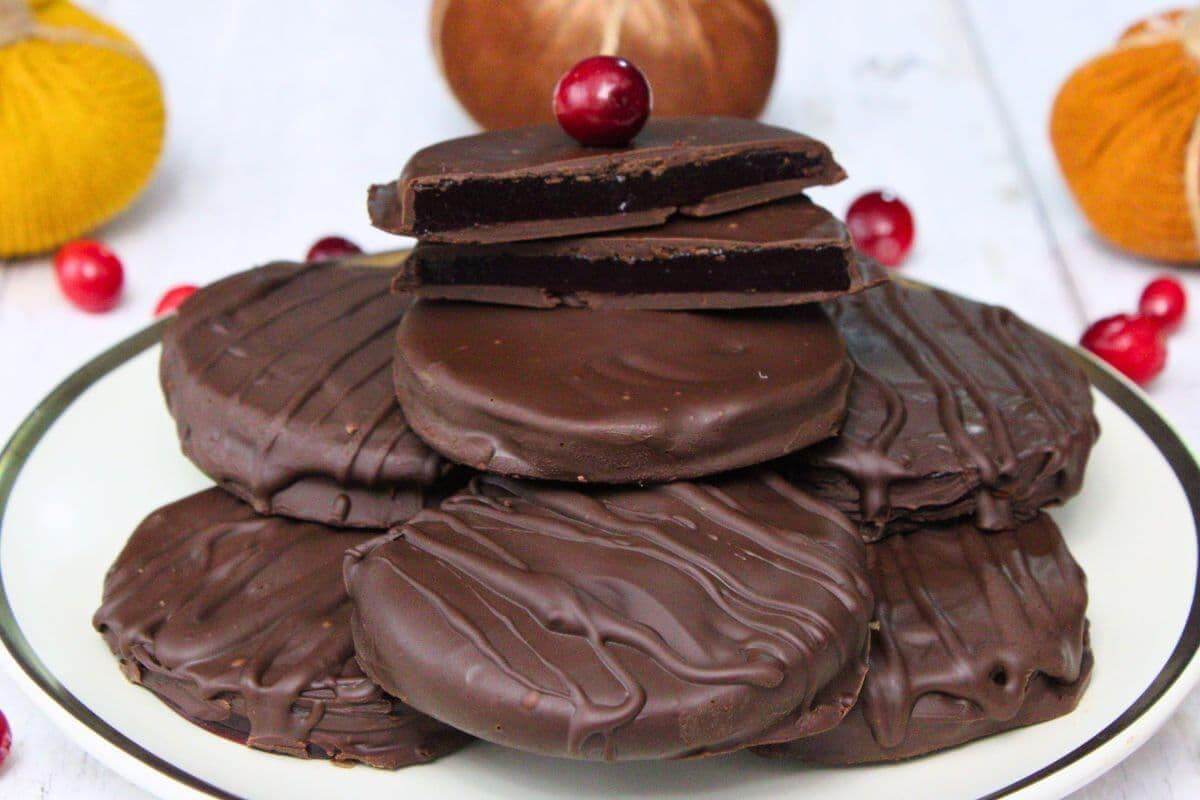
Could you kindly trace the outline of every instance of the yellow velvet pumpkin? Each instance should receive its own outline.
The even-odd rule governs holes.
[[[124,34],[64,0],[0,0],[0,259],[42,253],[94,229],[124,209],[145,186],[161,153],[165,127],[165,110],[160,83],[151,65]]]
[[[1050,135],[1059,163],[1076,201],[1096,232],[1114,246],[1139,256],[1182,264],[1200,260],[1200,10],[1175,10],[1136,23],[1123,34],[1114,47],[1083,64],[1062,86],[1052,109]]]

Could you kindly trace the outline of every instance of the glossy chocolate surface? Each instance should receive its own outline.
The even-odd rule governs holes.
[[[346,580],[355,608],[353,630],[360,661],[367,673],[414,706],[458,728],[497,743],[533,752],[575,758],[621,760],[694,756],[794,738],[832,727],[852,704],[862,680],[871,598],[866,584],[864,547],[847,518],[771,473],[750,472],[700,483],[681,483],[645,488],[585,488],[480,476],[460,493],[347,555]]]
[[[431,446],[453,461],[481,470],[507,475],[577,482],[630,483],[696,477],[768,461],[835,434],[843,414],[852,371],[841,340],[819,306],[718,313],[557,309],[550,311],[504,306],[417,300],[400,326],[395,363],[395,386],[409,424]]]
[[[1062,502],[1079,492],[1090,451],[1099,433],[1087,377],[1057,344],[1006,309],[974,302],[947,292],[892,283],[826,304],[856,367],[841,435],[795,456],[792,472],[797,480],[859,521],[868,540],[928,522],[969,516],[985,529],[1005,529],[1033,516],[1041,507]]]
[[[389,268],[278,263],[237,274],[202,289],[186,302],[164,336],[160,373],[167,402],[176,422],[184,453],[214,480],[264,513],[282,514],[341,526],[382,527],[405,520],[422,507],[430,486],[443,476],[450,465],[422,443],[409,428],[395,399],[390,377],[395,331],[409,302],[389,293]]]
[[[1093,661],[1087,645],[1086,580],[1052,520],[1043,513],[1012,531],[988,533],[966,522],[931,528],[889,538],[868,548],[878,627],[873,631],[869,670],[857,705],[837,728],[809,738],[764,749],[763,753],[835,765],[899,760],[945,748],[1006,730],[1047,720],[1072,711],[1086,688]]]
[[[156,510],[138,527],[106,577],[103,603],[93,619],[130,679],[152,691],[178,713],[206,729],[260,749],[301,757],[328,758],[390,768],[425,762],[463,746],[470,738],[409,708],[386,694],[361,671],[355,660],[350,631],[351,606],[342,581],[343,552],[370,539],[365,533],[340,532],[320,525],[257,515],[250,507],[216,487]]]

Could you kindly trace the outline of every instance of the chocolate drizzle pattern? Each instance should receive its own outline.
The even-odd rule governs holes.
[[[791,738],[835,725],[858,694],[871,607],[862,546],[849,520],[772,473],[753,473],[701,483],[678,483],[643,489],[586,490],[486,476],[392,532],[347,554],[346,581],[356,607],[353,626],[360,662],[369,675],[413,705],[457,727],[504,745],[551,755],[612,760],[675,757],[727,751],[758,742]],[[396,608],[408,609],[415,626],[397,624]]]
[[[412,433],[394,397],[390,379],[393,335],[407,307],[407,300],[389,294],[389,270],[359,266],[272,264],[227,278],[198,292],[185,305],[165,335],[161,367],[163,389],[177,425],[184,452],[207,474],[260,511],[355,527],[382,527],[407,519],[423,505],[424,489],[439,479],[449,466]]]
[[[857,706],[839,727],[821,735],[766,750],[767,755],[787,755],[825,763],[855,763],[903,759],[1070,712],[1086,687],[1091,665],[1086,626],[1086,580],[1051,519],[1043,514],[1009,532],[983,532],[966,522],[892,537],[870,546],[870,562],[878,625],[872,636],[870,668]]]
[[[826,304],[856,366],[842,435],[796,455],[788,472],[858,521],[868,541],[924,523],[973,515],[978,526],[991,530],[1010,528],[1047,505],[1061,502],[1079,491],[1088,455],[1099,433],[1087,378],[1056,344],[1005,309],[976,303],[943,291],[892,284]]]
[[[302,757],[320,757],[390,768],[427,761],[466,744],[468,737],[418,713],[390,697],[362,673],[355,660],[350,630],[351,606],[342,580],[341,565],[344,551],[369,539],[367,534],[338,532],[320,525],[256,515],[251,508],[215,487],[155,511],[140,525],[105,578],[103,603],[93,619],[131,680],[151,690],[184,717],[208,729],[257,748]]]

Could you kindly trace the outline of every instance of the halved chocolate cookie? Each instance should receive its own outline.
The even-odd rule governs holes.
[[[677,211],[692,216],[711,216],[801,193],[807,187],[836,183],[845,176],[825,144],[793,131],[745,119],[711,116],[652,119],[629,146],[609,148],[581,146],[554,124],[488,132],[441,142],[418,151],[406,164],[398,181],[371,187],[368,203],[372,222],[381,229],[430,241],[484,243],[540,239],[661,224]]]
[[[855,365],[846,416],[839,436],[790,458],[788,471],[802,484],[858,521],[868,541],[922,524],[971,516],[982,529],[1005,529],[1034,516],[1042,507],[1064,501],[1080,490],[1089,453],[1099,434],[1087,375],[1056,343],[1006,309],[974,302],[947,292],[895,282],[825,304]]]
[[[344,552],[369,540],[369,534],[340,531],[316,524],[262,516],[224,491],[214,487],[157,510],[139,526],[106,576],[103,603],[93,619],[130,680],[149,689],[179,714],[203,728],[256,748],[298,756],[360,762],[387,769],[425,762],[465,745],[471,738],[421,714],[388,695],[363,674],[355,660],[350,628],[351,607],[341,575]]]
[[[659,227],[555,239],[488,245],[452,245],[421,242],[401,267],[392,288],[430,299],[453,299],[547,308],[554,306],[658,310],[780,307],[820,301],[863,290],[886,279],[883,269],[855,255],[846,227],[826,210],[801,196],[720,216],[700,219],[677,216]]]
[[[347,555],[346,581],[355,605],[353,631],[360,662],[368,674],[421,710],[474,735],[526,751],[573,758],[623,760],[695,756],[808,735],[834,726],[852,704],[861,684],[872,600],[865,579],[865,549],[848,519],[773,474],[756,472],[708,481],[637,488],[591,489],[482,476],[457,495]]]
[[[412,433],[395,399],[390,375],[395,332],[409,301],[389,293],[390,269],[376,267],[278,263],[239,273],[200,290],[186,302],[164,336],[160,371],[165,398],[176,422],[184,453],[212,478],[262,513],[279,514],[341,526],[381,528],[408,519],[423,506],[426,494],[451,466]]]
[[[1093,661],[1087,638],[1085,577],[1049,516],[1042,514],[1012,531],[987,533],[965,522],[895,536],[869,546],[877,625],[872,635],[870,666],[858,704],[838,727],[819,735],[758,750],[761,754],[829,764],[852,764],[899,760],[939,750],[1004,731],[1059,717],[1073,710],[1088,684]]]

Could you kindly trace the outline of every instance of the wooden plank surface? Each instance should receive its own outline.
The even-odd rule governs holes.
[[[1088,319],[1130,309],[1147,280],[1162,271],[1183,279],[1191,296],[1200,300],[1200,275],[1186,270],[1168,270],[1121,256],[1098,241],[1087,229],[1059,175],[1046,132],[1049,109],[1060,81],[1078,64],[1105,47],[1135,18],[1162,10],[1162,4],[1148,0],[1057,0],[1051,3],[996,3],[989,0],[963,0],[964,17],[981,59],[988,65],[988,82],[1000,112],[1013,132],[1016,148],[1030,176],[1047,231],[1074,285],[1078,287]],[[1125,762],[1076,795],[1087,800],[1122,800],[1126,798],[1192,798],[1200,796],[1200,694],[1193,693],[1163,730]],[[1149,392],[1190,444],[1200,438],[1200,325],[1194,320],[1170,342],[1168,368]]]
[[[164,79],[171,116],[166,156],[151,188],[131,212],[102,233],[125,259],[130,285],[121,307],[104,317],[84,316],[63,304],[44,260],[0,268],[0,361],[10,377],[0,395],[0,433],[6,433],[68,370],[146,323],[162,290],[178,282],[202,283],[268,259],[301,257],[311,240],[330,232],[344,233],[372,250],[395,246],[398,240],[369,228],[364,207],[366,184],[395,175],[412,149],[472,129],[437,75],[427,41],[425,3],[378,0],[262,2],[148,3],[143,0],[87,1],[141,42]],[[971,296],[1011,306],[1032,322],[1073,341],[1088,319],[1128,308],[1156,270],[1111,253],[1089,236],[1057,174],[1044,132],[1049,104],[1058,83],[1080,59],[1104,46],[1129,20],[1158,6],[1141,0],[1057,0],[1053,2],[974,0],[845,0],[836,4],[778,0],[783,42],[779,79],[765,118],[827,139],[851,174],[848,182],[814,196],[840,215],[854,195],[877,186],[896,188],[918,216],[918,245],[904,272]],[[2,676],[0,705],[16,728],[16,751],[0,774],[0,797],[105,799],[146,797],[71,744]],[[1200,701],[1194,696],[1164,730],[1130,760],[1077,795],[1087,799],[1200,797]],[[1194,324],[1172,343],[1171,365],[1151,393],[1190,440],[1199,435],[1200,324]],[[1187,277],[1190,289],[1200,300],[1200,278]]]

